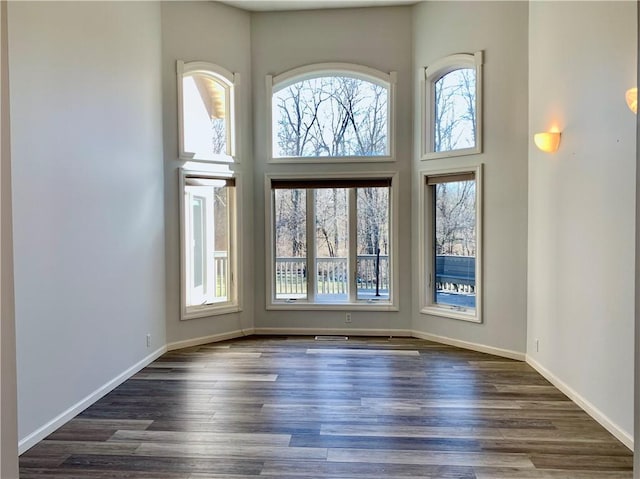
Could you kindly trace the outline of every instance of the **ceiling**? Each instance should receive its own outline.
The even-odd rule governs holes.
[[[387,6],[410,5],[417,3],[421,0],[216,0],[231,6],[249,11],[258,11],[262,12],[271,11],[301,10],[341,8]]]

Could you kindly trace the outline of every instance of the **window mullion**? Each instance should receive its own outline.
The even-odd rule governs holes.
[[[357,188],[350,188],[348,191],[348,229],[349,233],[348,242],[348,249],[349,253],[348,262],[348,276],[349,280],[348,284],[349,302],[353,303],[357,301],[357,219],[356,196]]]
[[[316,239],[315,234],[315,189],[306,189],[306,217],[307,255],[307,301],[315,303],[316,299],[317,283]]]

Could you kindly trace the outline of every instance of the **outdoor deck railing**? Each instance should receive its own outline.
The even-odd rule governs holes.
[[[436,289],[445,291],[475,293],[475,257],[442,255],[437,255],[436,260]],[[304,296],[307,292],[306,258],[278,257],[275,263],[276,294],[281,295]],[[338,295],[347,294],[348,274],[347,258],[343,257],[317,258],[317,294],[325,294]],[[375,292],[376,288],[376,255],[357,255],[357,274],[356,281],[358,290]],[[228,269],[227,252],[217,250],[214,254],[215,261],[216,287],[216,296],[224,296],[226,292]],[[377,288],[381,291],[389,291],[390,275],[388,255],[379,255]]]
[[[225,298],[227,294],[228,256],[226,251],[214,251],[214,271],[216,280],[215,293],[215,298]]]
[[[344,257],[332,257],[328,258],[317,258],[317,294],[329,294],[334,295],[347,294],[348,288],[348,259]],[[278,257],[275,262],[276,294],[282,294],[301,295],[306,294],[306,258]],[[357,289],[375,291],[376,287],[376,255],[357,255]],[[388,255],[380,255],[378,268],[378,289],[388,291],[390,279]]]
[[[475,292],[475,256],[440,255],[436,255],[436,291],[442,291],[471,294]]]

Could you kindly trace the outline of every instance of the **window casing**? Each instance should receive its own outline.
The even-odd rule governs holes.
[[[397,310],[396,297],[397,284],[396,263],[396,224],[397,188],[395,175],[386,173],[363,178],[353,176],[331,177],[314,175],[314,179],[291,176],[267,176],[265,185],[266,197],[266,231],[268,239],[266,276],[267,292],[267,309],[344,309]]]
[[[482,69],[483,55],[481,51],[474,54],[456,54],[441,59],[425,68],[423,89],[424,95],[422,121],[423,126],[422,139],[422,160],[482,153]]]
[[[324,63],[297,68],[279,75],[266,77],[269,121],[267,138],[270,143],[271,163],[310,163],[390,161],[394,159],[395,86],[396,72],[386,73],[364,66],[341,63]]]
[[[423,171],[420,176],[421,207],[420,216],[421,220],[420,259],[421,270],[420,279],[421,313],[474,322],[482,322],[482,166],[442,169]]]
[[[177,66],[179,136],[179,158],[185,160],[207,161],[228,163],[236,161],[236,145],[235,134],[236,124],[235,90],[240,77],[217,65],[204,62],[193,62],[185,63],[178,60]]]
[[[188,319],[240,311],[237,281],[237,262],[238,240],[236,227],[237,223],[237,178],[180,170],[181,200],[181,280],[182,300],[181,319]]]

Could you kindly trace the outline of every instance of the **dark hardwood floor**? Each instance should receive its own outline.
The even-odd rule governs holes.
[[[298,337],[251,337],[171,352],[150,365],[20,457],[21,479],[44,478],[250,479],[255,477],[296,479],[343,478],[375,479],[430,478],[599,479],[632,477],[632,453],[527,364],[411,338],[351,338],[347,341],[320,341]]]

